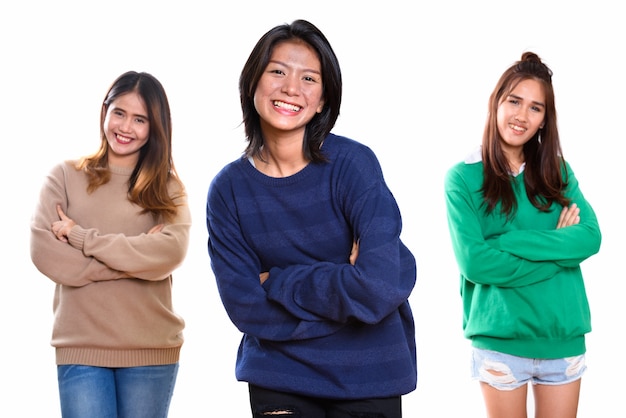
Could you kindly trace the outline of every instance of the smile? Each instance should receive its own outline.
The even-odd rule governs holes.
[[[281,101],[275,100],[272,104],[276,107],[287,109],[295,112],[299,112],[301,109],[301,107],[296,105],[286,103]]]
[[[118,142],[126,144],[131,142],[132,140],[132,138],[127,137],[117,134],[115,135]]]

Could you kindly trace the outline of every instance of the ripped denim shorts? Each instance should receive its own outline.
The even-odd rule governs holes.
[[[585,355],[556,359],[537,359],[520,357],[489,350],[472,347],[472,378],[479,381],[484,382],[499,390],[514,390],[528,383],[547,385],[561,385],[569,383],[581,378],[586,369]]]

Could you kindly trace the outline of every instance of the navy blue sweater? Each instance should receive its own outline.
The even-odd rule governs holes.
[[[318,164],[311,163],[298,173],[284,178],[267,177],[243,157],[224,167],[211,182],[207,200],[208,251],[222,301],[231,320],[243,334],[236,365],[236,379],[271,389],[312,396],[340,399],[354,399],[403,395],[415,389],[417,378],[414,323],[408,299],[415,284],[416,268],[414,257],[400,239],[402,224],[398,205],[386,184],[377,158],[369,148],[351,139],[330,134],[321,147],[330,162]],[[359,256],[354,266],[348,261],[354,239],[359,239]],[[261,286],[259,277],[260,272],[269,272],[269,279]]]

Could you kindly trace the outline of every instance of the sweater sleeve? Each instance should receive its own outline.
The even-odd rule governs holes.
[[[523,286],[539,282],[553,277],[562,268],[557,263],[550,261],[530,261],[509,252],[498,249],[489,243],[481,227],[481,218],[485,215],[480,204],[480,180],[474,179],[471,174],[467,176],[471,185],[466,181],[466,177],[461,171],[464,165],[460,164],[448,171],[445,180],[445,196],[448,222],[452,246],[461,275],[468,280],[477,284],[492,285],[503,287],[514,287]]]
[[[79,250],[57,239],[50,229],[53,222],[59,219],[56,210],[57,203],[62,205],[66,202],[65,177],[64,170],[65,164],[60,164],[53,168],[45,179],[40,194],[30,225],[30,251],[31,259],[38,270],[43,274],[58,284],[77,287],[86,285],[96,281],[112,280],[129,277],[125,272],[117,270],[94,258],[86,256]]]
[[[116,270],[125,272],[128,276],[139,279],[156,281],[165,279],[183,262],[188,248],[191,217],[184,190],[176,193],[178,197],[175,201],[178,210],[176,218],[170,223],[165,224],[163,229],[157,233],[142,233],[138,235],[130,236],[122,233],[108,234],[102,234],[96,229],[85,229],[77,225],[73,227],[69,236],[69,242],[71,246],[79,250],[87,257],[91,257]]]
[[[344,326],[340,323],[333,323],[313,317],[300,318],[293,315],[283,307],[268,299],[265,291],[260,282],[261,265],[260,260],[243,235],[238,220],[237,210],[225,174],[219,174],[213,180],[208,192],[206,212],[208,235],[208,251],[221,299],[228,315],[235,326],[243,333],[267,340],[284,341],[320,337],[332,334]]]
[[[595,213],[592,207],[585,198],[579,187],[579,183],[570,167],[568,166],[569,179],[566,194],[580,209],[580,223],[575,225],[557,229],[545,230],[513,230],[501,235],[491,244],[498,249],[532,261],[546,261],[553,260],[564,267],[576,267],[583,261],[598,252],[601,244],[601,233]]]
[[[238,217],[247,215],[238,211],[227,176],[222,172],[212,181],[207,200],[207,224],[209,232],[208,249],[221,297],[229,317],[240,331],[259,338],[278,341],[306,339],[329,335],[353,322],[376,323],[406,303],[415,283],[415,258],[400,240],[401,218],[394,198],[382,180],[378,165],[368,161],[370,173],[353,173],[353,184],[341,183],[345,188],[337,193],[348,201],[344,206],[345,221],[352,225],[355,237],[359,239],[359,253],[355,267],[349,263],[349,246],[341,257],[302,264],[294,264],[270,267],[268,280],[261,286],[259,277],[263,264],[242,232]]]
[[[359,243],[359,253],[354,267],[348,262],[340,264],[329,262],[320,262],[309,265],[294,265],[283,268],[271,268],[269,278],[264,285],[268,292],[267,297],[281,305],[296,317],[305,317],[313,315],[321,319],[341,323],[356,321],[371,324],[378,323],[406,302],[416,282],[416,260],[400,239],[402,223],[399,209],[394,197],[380,177],[374,181],[374,185],[354,198],[346,207],[347,216]]]

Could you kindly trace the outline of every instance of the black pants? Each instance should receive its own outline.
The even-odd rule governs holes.
[[[266,389],[250,384],[249,388],[251,409],[253,418],[283,418],[402,418],[401,397],[379,398],[351,400],[341,400],[309,397]]]

